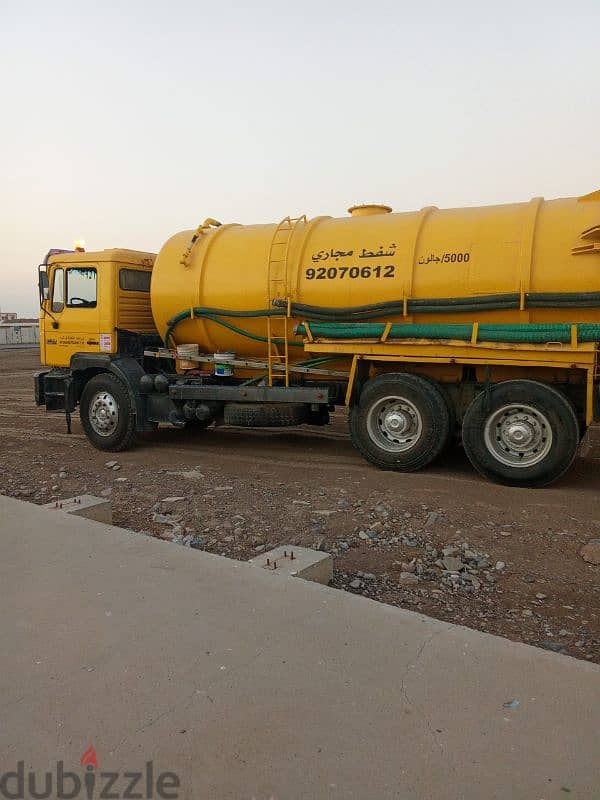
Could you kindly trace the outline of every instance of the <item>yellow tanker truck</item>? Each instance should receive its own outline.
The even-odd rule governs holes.
[[[521,486],[544,486],[561,476],[571,466],[582,434],[598,415],[598,343],[600,339],[600,190],[582,197],[463,209],[424,208],[415,213],[394,213],[385,205],[354,206],[346,217],[286,218],[277,224],[222,224],[208,217],[196,230],[177,233],[156,254],[120,249],[95,252],[51,250],[39,267],[41,355],[45,369],[35,377],[36,403],[69,416],[78,407],[87,438],[99,449],[118,452],[131,446],[137,432],[154,430],[161,423],[202,429],[213,423],[243,426],[324,425],[336,406],[348,406],[352,442],[368,461],[383,469],[410,471],[425,467],[459,436],[475,469],[494,481]]]

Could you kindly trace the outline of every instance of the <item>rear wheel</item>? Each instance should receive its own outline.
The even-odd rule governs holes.
[[[350,410],[350,433],[354,445],[368,461],[383,469],[402,471],[414,471],[422,468],[434,460],[448,443],[450,432],[450,416],[447,403],[438,386],[431,380],[409,373],[386,373],[368,381],[363,388],[358,404]]]
[[[80,401],[80,415],[82,426],[90,442],[98,449],[115,452],[127,449],[132,445],[135,437],[135,414],[127,388],[121,380],[111,373],[102,373],[91,378],[85,386]]]
[[[579,427],[574,408],[566,397],[551,386],[530,380],[514,380],[497,384],[479,394],[468,408],[463,421],[462,437],[465,450],[473,466],[484,476],[496,482],[514,486],[541,487],[552,483],[567,471],[575,457],[579,441]]]

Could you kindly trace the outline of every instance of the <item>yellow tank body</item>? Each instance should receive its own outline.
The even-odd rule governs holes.
[[[152,311],[158,331],[163,335],[172,316],[196,306],[243,311],[270,308],[276,297],[311,306],[341,308],[393,301],[405,302],[403,315],[392,317],[382,312],[379,321],[528,323],[533,322],[600,322],[600,306],[586,308],[578,305],[537,308],[531,299],[539,294],[600,292],[600,190],[587,196],[546,201],[538,197],[526,203],[457,209],[426,208],[416,212],[389,213],[386,206],[362,206],[339,218],[321,217],[282,226],[277,224],[212,226],[210,221],[196,232],[186,231],[176,234],[162,247],[154,266],[151,291]],[[243,337],[208,320],[192,319],[181,322],[173,332],[176,343],[198,342],[204,352],[229,351],[264,358],[266,344]],[[483,308],[466,312],[419,313],[411,302],[418,299],[477,298],[491,295],[511,295],[517,306],[494,311]],[[265,318],[227,320],[258,336],[266,336]],[[292,360],[306,358],[304,351],[290,352]]]

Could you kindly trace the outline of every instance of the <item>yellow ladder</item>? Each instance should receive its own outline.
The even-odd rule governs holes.
[[[307,222],[306,214],[296,218],[286,217],[278,224],[272,238],[269,251],[268,272],[268,285],[269,307],[271,307],[274,299],[285,299],[287,303],[287,311],[285,316],[267,317],[267,346],[268,382],[269,386],[273,386],[274,366],[279,363],[283,363],[284,369],[285,387],[289,386],[289,348],[288,339],[290,312],[290,298],[288,294],[288,261],[290,246],[294,233],[299,225]],[[279,350],[283,346],[283,353]]]

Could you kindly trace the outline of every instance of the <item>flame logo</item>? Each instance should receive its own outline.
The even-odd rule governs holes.
[[[80,762],[82,767],[90,766],[97,769],[99,767],[96,752],[93,746],[90,745],[85,751],[82,756]]]

